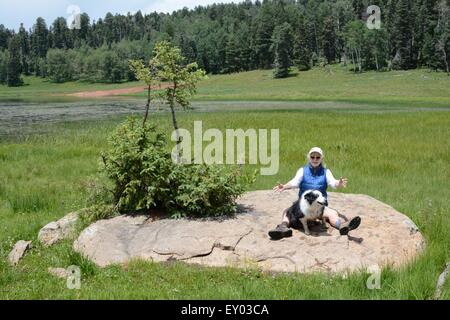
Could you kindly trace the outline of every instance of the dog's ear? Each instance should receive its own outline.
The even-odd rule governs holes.
[[[313,201],[318,198],[318,196],[315,192],[314,194],[314,191],[311,191],[307,193],[306,192],[305,197],[308,201],[309,200]]]
[[[307,203],[311,204],[316,200],[318,196],[312,191],[309,192],[304,195],[304,198],[309,202]]]

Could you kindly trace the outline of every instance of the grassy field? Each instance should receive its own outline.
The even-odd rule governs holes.
[[[39,229],[47,223],[84,206],[85,194],[82,187],[85,181],[97,171],[100,151],[105,148],[105,140],[112,130],[123,118],[94,121],[75,121],[47,125],[47,134],[6,138],[0,144],[0,298],[13,299],[92,299],[132,298],[165,299],[427,299],[432,297],[437,279],[450,255],[450,224],[448,218],[450,167],[450,119],[448,111],[415,111],[407,112],[387,111],[384,103],[377,113],[358,112],[354,110],[280,110],[192,113],[179,113],[179,127],[192,128],[193,120],[203,120],[203,128],[280,128],[280,172],[274,176],[260,176],[251,189],[269,189],[277,182],[285,182],[292,178],[299,166],[304,164],[306,153],[312,145],[320,145],[326,152],[326,164],[333,169],[335,176],[348,176],[350,185],[342,192],[367,194],[390,205],[409,216],[418,226],[428,242],[426,251],[414,262],[398,270],[387,268],[383,270],[380,290],[367,290],[366,285],[367,273],[354,273],[345,279],[340,276],[287,274],[272,275],[253,269],[207,268],[177,263],[164,264],[135,262],[125,267],[117,266],[101,269],[73,252],[70,241],[60,243],[50,248],[41,247],[36,240]],[[47,267],[66,267],[75,264],[82,268],[82,284],[80,290],[68,290],[65,281],[47,274]],[[450,88],[415,90],[415,85],[407,92],[398,94],[400,100],[418,102],[428,92],[427,100],[439,104],[450,97],[443,96]],[[16,268],[9,267],[4,260],[13,245],[19,239],[33,240],[34,246]],[[170,123],[167,113],[151,116],[163,128],[169,131]],[[447,279],[443,299],[450,299],[450,284]],[[288,90],[282,86],[270,90]],[[250,72],[249,77],[259,73]],[[203,88],[203,97],[207,97]]]
[[[228,75],[210,75],[208,79],[200,82],[198,93],[193,100],[200,101],[237,100],[246,101],[304,101],[313,102],[324,101],[343,102],[355,104],[373,104],[377,105],[413,107],[450,107],[450,77],[443,73],[434,72],[424,69],[405,71],[353,73],[348,71],[346,67],[335,65],[328,68],[315,68],[306,72],[294,72],[291,77],[284,79],[272,79],[272,70],[259,70]],[[39,78],[31,77],[25,77],[26,86],[17,88],[9,88],[0,85],[0,99],[49,100],[77,100],[73,97],[63,97],[67,93],[125,88],[142,85],[138,82],[131,82],[120,84],[91,84],[83,82],[73,82],[61,84],[55,84]],[[145,99],[145,93],[128,95],[128,97],[140,97]]]
[[[254,71],[229,75],[212,76],[207,80],[201,83],[196,99],[201,100],[267,100],[290,101],[294,100],[307,101],[339,101],[357,103],[404,105],[409,107],[419,105],[423,107],[440,106],[450,106],[450,77],[443,73],[437,73],[426,70],[420,70],[385,72],[370,72],[359,74],[350,73],[344,68],[336,65],[329,68],[316,68],[306,72],[295,73],[292,77],[281,79],[272,79],[272,71]]]

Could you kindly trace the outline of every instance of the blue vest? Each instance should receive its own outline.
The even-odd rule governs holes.
[[[306,191],[311,189],[320,191],[326,199],[327,197],[327,191],[326,193],[327,188],[326,169],[321,165],[315,169],[309,165],[304,166],[303,171],[303,178],[300,183],[299,188],[300,188],[299,193],[299,197]]]

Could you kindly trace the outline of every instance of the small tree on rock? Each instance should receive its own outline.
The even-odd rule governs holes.
[[[145,114],[143,120],[143,127],[144,127],[147,119],[150,106],[152,99],[156,97],[156,94],[152,92],[152,88],[158,84],[160,80],[157,76],[157,71],[155,66],[153,60],[150,60],[149,65],[145,66],[143,60],[130,60],[130,69],[134,72],[135,76],[138,80],[143,81],[147,84],[147,100]]]
[[[176,133],[177,154],[176,157],[178,163],[180,159],[180,148],[179,144],[181,143],[175,111],[175,106],[179,105],[183,108],[189,107],[190,103],[189,98],[196,93],[196,85],[199,80],[205,78],[206,74],[204,70],[198,68],[197,63],[184,64],[184,59],[179,48],[173,47],[168,41],[163,41],[155,44],[153,63],[156,68],[158,77],[168,82],[168,86],[164,89],[160,95],[169,106],[171,110],[173,126]]]

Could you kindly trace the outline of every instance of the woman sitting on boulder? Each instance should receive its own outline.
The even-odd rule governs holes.
[[[298,170],[294,178],[286,184],[278,184],[273,189],[280,192],[288,189],[299,188],[299,199],[305,190],[319,190],[327,200],[327,195],[326,191],[328,185],[334,189],[342,187],[346,187],[348,181],[346,177],[336,180],[330,170],[324,167],[322,164],[324,156],[322,149],[315,147],[309,151],[308,156],[309,163]],[[323,215],[327,218],[331,226],[339,230],[341,235],[347,235],[349,231],[355,229],[359,226],[361,219],[357,216],[348,221],[343,222],[336,211],[328,207],[328,202],[326,201]],[[275,229],[269,231],[269,235],[272,239],[277,240],[286,237],[292,236],[292,232],[291,227],[296,225],[297,221],[289,221],[293,219],[287,215],[285,210],[282,221]]]

